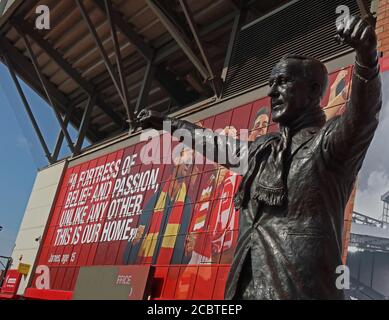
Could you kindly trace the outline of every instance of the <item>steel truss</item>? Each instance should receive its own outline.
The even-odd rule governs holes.
[[[3,53],[5,61],[12,79],[24,106],[26,112],[29,118],[43,150],[48,161],[51,164],[55,163],[58,159],[59,153],[63,143],[64,138],[67,136],[70,141],[69,148],[74,156],[78,155],[81,151],[81,147],[85,140],[89,122],[91,113],[96,102],[96,94],[90,97],[85,108],[76,143],[72,142],[67,128],[70,120],[73,109],[73,107],[69,108],[63,117],[58,109],[57,112],[57,119],[60,118],[59,123],[63,123],[53,151],[51,154],[47,144],[36,120],[29,103],[17,77],[14,66],[8,56]],[[42,80],[42,85],[46,86],[46,82]],[[49,92],[48,94],[49,100],[52,101]],[[43,89],[47,92],[47,86]],[[32,49],[30,53],[33,57]],[[33,62],[36,59],[34,55]],[[44,79],[42,75],[40,76]]]
[[[52,60],[60,66],[65,73],[83,89],[86,94],[90,96],[94,92],[96,91],[94,87],[87,80],[82,77],[80,73],[76,70],[54,49],[50,43],[46,40],[35,30],[33,26],[26,21],[22,19],[15,19],[12,23],[13,26],[18,26],[19,30],[30,37]],[[124,128],[125,123],[121,117],[108,106],[104,103],[102,99],[97,95],[97,104],[104,113],[120,128]]]
[[[141,110],[148,107],[148,99],[153,81],[157,81],[162,88],[169,94],[171,101],[184,105],[196,99],[196,93],[187,91],[183,83],[177,79],[176,75],[159,65],[167,55],[181,49],[202,77],[204,84],[193,78],[186,80],[198,92],[208,95],[209,89],[203,85],[209,81],[215,95],[220,97],[222,90],[222,77],[228,67],[226,64],[221,75],[216,74],[208,52],[201,39],[208,32],[235,18],[235,23],[231,33],[231,39],[226,59],[228,63],[234,41],[244,15],[241,14],[244,2],[230,1],[237,11],[200,30],[196,24],[193,13],[185,0],[178,0],[185,16],[185,21],[190,28],[184,32],[185,28],[172,22],[172,18],[166,10],[162,10],[161,5],[155,0],[145,0],[176,42],[158,52],[143,39],[112,5],[111,0],[93,0],[94,5],[105,14],[108,22],[115,54],[115,65],[112,64],[97,31],[90,18],[82,0],[74,0],[101,56],[110,78],[125,108],[127,120],[125,119],[110,106],[105,103],[97,88],[68,62],[62,56],[44,36],[37,30],[24,17],[27,13],[37,2],[32,1],[28,2],[19,16],[11,19],[10,24],[18,33],[23,40],[25,48],[30,59],[26,58],[5,36],[0,36],[0,47],[3,58],[6,64],[47,159],[51,163],[58,161],[59,152],[65,139],[73,156],[80,154],[84,142],[86,138],[93,142],[102,138],[90,125],[90,121],[94,108],[98,108],[111,119],[120,131],[130,128],[134,130],[136,126],[135,115]],[[51,153],[34,116],[30,106],[19,82],[18,77],[30,84],[35,91],[53,108],[60,128],[54,149]],[[44,75],[33,51],[31,41],[42,49],[85,93],[87,100],[83,94],[72,102]],[[127,70],[123,69],[123,59],[119,44],[117,31],[121,32],[145,60],[145,72],[138,97],[130,101],[129,88],[126,79]],[[77,141],[73,142],[67,129],[72,122],[78,131]],[[190,32],[200,54],[200,60],[197,56],[190,43]],[[85,101],[84,109],[76,107]]]
[[[141,94],[138,101],[135,111],[146,107],[147,104],[143,104],[140,108],[138,105],[139,101],[143,103],[145,102],[150,90],[153,79],[154,80],[158,81],[161,87],[163,87],[172,99],[179,104],[184,105],[194,100],[194,96],[191,94],[186,92],[185,86],[181,82],[177,80],[175,75],[161,66],[157,65],[160,61],[157,59],[162,58],[162,55],[157,55],[156,50],[143,40],[141,36],[136,33],[132,25],[125,21],[120,13],[111,6],[109,8],[111,19],[111,25],[118,29],[128,40],[135,48],[142,57],[143,57],[147,64],[144,81],[143,80],[142,87],[146,90],[141,90]],[[94,0],[94,3],[103,13],[107,14],[106,0]],[[143,84],[151,84],[148,86],[143,86]]]
[[[112,17],[110,9],[111,8],[110,1],[106,0],[105,2],[107,14],[111,29],[111,37],[114,45],[119,76],[116,73],[113,66],[110,61],[107,53],[88,14],[82,1],[83,0],[75,0],[76,3],[87,26],[89,31],[92,35],[95,43],[99,50],[101,56],[104,61],[104,63],[118,93],[127,112],[128,119],[127,120],[132,128],[134,128],[134,122],[135,120],[133,111],[129,103],[129,95],[124,75],[123,74],[122,66],[121,62],[122,62],[115,26],[112,22]]]

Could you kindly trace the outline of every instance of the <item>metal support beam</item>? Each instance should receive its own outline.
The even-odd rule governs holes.
[[[79,155],[84,141],[87,129],[89,125],[91,115],[96,102],[96,97],[97,96],[93,95],[89,97],[89,98],[86,105],[81,123],[81,124],[77,140],[75,144],[74,153],[73,151],[73,156],[75,156]]]
[[[151,87],[153,79],[154,67],[153,67],[151,62],[149,62],[146,68],[145,74],[142,83],[136,106],[135,113],[138,113],[144,108],[148,105],[148,97]]]
[[[60,66],[65,73],[71,78],[90,96],[96,89],[85,79],[80,75],[78,71],[71,66],[66,60],[62,58],[61,54],[55,49],[51,45],[48,41],[43,38],[27,21],[20,19],[16,19],[11,22],[13,26],[19,26],[20,30],[31,38],[51,59]],[[125,127],[125,123],[122,118],[103,102],[99,100],[98,106],[121,128]]]
[[[91,20],[87,13],[86,9],[81,0],[75,0],[76,3],[87,26],[89,31],[92,35],[95,43],[99,50],[101,56],[104,62],[108,72],[110,75],[124,106],[127,108],[126,104],[127,104],[125,96],[121,90],[121,86],[118,79],[116,74],[103,45]],[[134,122],[134,118],[129,118],[130,126]]]
[[[209,80],[212,82],[212,86],[216,95],[216,96],[220,96],[221,90],[221,82],[219,77],[215,76],[215,72],[211,65],[208,55],[199,35],[198,29],[194,20],[191,10],[188,5],[186,0],[179,0],[180,4],[182,8],[188,24],[192,33],[196,43],[206,67],[210,76]]]
[[[15,28],[19,29],[23,33],[35,42],[54,62],[60,66],[67,75],[80,85],[81,88],[88,94],[93,91],[93,86],[80,75],[67,61],[63,59],[60,53],[51,46],[49,42],[42,37],[36,30],[33,25],[25,20],[19,18],[10,21],[11,25]]]
[[[50,103],[53,108],[56,117],[62,131],[68,144],[69,149],[74,153],[74,146],[71,138],[64,123],[60,113],[57,109],[57,107],[54,102],[52,98],[49,90],[47,84],[47,79],[43,76],[41,72],[36,58],[34,54],[30,43],[27,37],[21,30],[17,28],[18,33],[23,39],[25,45],[30,57],[32,63],[34,67],[35,71],[39,78],[42,86]]]
[[[30,85],[30,86],[35,92],[38,95],[49,104],[48,99],[42,87],[39,79],[30,61],[5,38],[0,36],[0,51],[7,55],[14,67],[14,69],[19,78]],[[69,106],[71,105],[67,97],[64,96],[62,92],[57,89],[52,83],[47,80],[46,82],[49,89],[62,114],[66,114]],[[77,114],[77,112],[74,112],[71,117],[71,122],[77,127],[79,127],[82,115]],[[88,138],[94,141],[101,139],[94,130],[88,129]]]
[[[43,99],[48,102],[48,100],[42,87],[39,79],[35,72],[34,68],[28,59],[5,38],[0,36],[0,50],[7,54],[8,58],[13,62],[14,68],[18,76],[22,78],[25,83],[31,84],[36,93]],[[64,113],[66,112],[66,107],[70,101],[66,97],[49,82],[48,81],[49,90],[53,93],[53,97]]]
[[[12,64],[9,59],[7,55],[3,54],[9,71],[18,92],[20,97],[22,100],[24,107],[33,127],[37,136],[39,140],[46,157],[50,164],[54,163],[49,150],[42,133],[37,123],[30,106],[25,95],[18,79],[15,72]]]
[[[235,17],[231,32],[230,38],[224,63],[224,66],[222,72],[221,78],[224,83],[226,80],[227,75],[232,55],[232,53],[238,34],[243,23],[246,19],[247,15],[247,9],[241,9],[237,14]]]
[[[54,150],[51,156],[54,162],[56,162],[58,159],[59,153],[61,149],[63,143],[64,137],[62,130],[60,130],[56,140],[56,142]],[[69,107],[65,116],[63,119],[65,126],[67,127],[69,124],[74,107],[73,105],[69,106]]]
[[[123,18],[120,13],[115,10],[116,9],[111,8],[111,12],[112,20],[114,21],[118,28],[127,38],[140,54],[144,57],[146,61],[152,61],[154,54],[154,49],[149,46],[142,38],[141,36],[134,31],[133,27],[128,24]],[[104,0],[94,0],[94,2],[99,9],[103,12],[106,12],[105,3],[104,5]]]
[[[129,40],[148,62],[152,61],[155,68],[155,80],[159,82],[160,86],[171,96],[173,100],[182,105],[189,103],[199,98],[188,92],[183,84],[170,72],[161,66],[157,66],[158,62],[154,61],[155,54],[155,50],[140,37],[135,32],[132,26],[124,20],[120,13],[119,13],[112,8],[112,18],[117,27],[124,36]],[[103,13],[106,13],[103,0],[94,0],[94,2]],[[178,45],[176,50],[179,50]]]
[[[119,84],[119,80],[116,75],[113,67],[111,63],[103,45],[91,20],[82,1],[83,0],[75,0],[76,3],[81,13],[82,17],[85,22],[90,33],[91,34],[96,46],[98,47],[101,56],[104,62],[108,72],[116,88],[123,103],[126,103]]]
[[[197,56],[193,51],[185,39],[183,35],[170,20],[156,3],[152,0],[146,0],[147,5],[149,6],[158,17],[162,23],[184,52],[185,54],[202,76],[204,80],[210,80],[211,76],[206,68],[197,57]]]
[[[112,106],[106,104],[106,102],[98,95],[96,95],[96,105],[100,107],[108,116],[110,118],[118,125],[120,129],[125,130],[129,128],[128,122],[125,121],[122,116],[113,110]]]
[[[118,69],[119,79],[121,84],[121,88],[125,101],[124,105],[127,113],[127,117],[130,122],[132,128],[134,125],[133,123],[135,119],[134,112],[130,105],[130,98],[125,75],[123,70],[122,59],[119,43],[116,30],[116,26],[113,21],[112,12],[112,5],[110,0],[105,0],[105,4],[107,17],[109,24],[111,32],[111,36],[114,47],[115,52],[117,69]]]
[[[191,73],[188,73],[185,78],[188,83],[193,87],[195,91],[197,91],[200,95],[205,96],[209,96],[212,94],[208,88],[205,88],[202,83],[200,78],[195,74]]]
[[[187,89],[182,81],[178,81],[173,73],[165,71],[160,72],[160,68],[156,68],[155,75],[156,80],[160,83],[163,89],[167,91],[170,95],[177,103],[181,105],[185,105],[194,101],[198,99],[199,95],[195,92],[186,90]]]
[[[199,33],[201,37],[206,35],[234,20],[236,16],[236,12],[230,12],[232,13],[226,15],[212,23],[202,28],[201,28]],[[158,64],[165,60],[172,54],[173,54],[179,50],[180,50],[180,46],[175,42],[170,42],[172,43],[163,47],[165,48],[157,51],[155,58],[155,63]]]

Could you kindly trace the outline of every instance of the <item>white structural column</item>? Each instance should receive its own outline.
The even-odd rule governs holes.
[[[18,294],[22,295],[30,279],[35,261],[47,222],[54,203],[57,192],[63,173],[66,168],[66,162],[63,161],[59,163],[44,169],[38,172],[35,181],[16,240],[15,247],[12,254],[13,262],[12,269],[18,269],[19,263],[22,263],[31,265],[30,271],[27,277],[23,276],[19,287]]]

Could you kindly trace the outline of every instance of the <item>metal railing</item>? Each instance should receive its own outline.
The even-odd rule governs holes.
[[[376,219],[373,218],[354,211],[352,217],[352,221],[356,223],[364,224],[365,225],[369,225],[381,228],[384,228],[386,224],[384,221]]]
[[[4,280],[8,270],[10,269],[13,261],[12,257],[0,256],[0,266],[4,268],[0,275],[0,288],[2,287],[3,283]],[[5,264],[2,261],[2,259],[6,261]]]

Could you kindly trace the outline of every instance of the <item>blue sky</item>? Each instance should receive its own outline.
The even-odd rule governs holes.
[[[28,118],[20,98],[5,66],[0,63],[0,147],[2,159],[0,169],[0,225],[3,229],[0,233],[0,255],[10,256],[12,252],[18,231],[32,188],[35,178],[38,169],[47,165],[46,158]],[[50,148],[52,150],[59,131],[59,126],[52,111],[45,102],[30,89],[22,83],[23,88],[35,116]],[[61,154],[66,154],[67,150],[63,147]],[[74,140],[75,131],[70,129]]]

